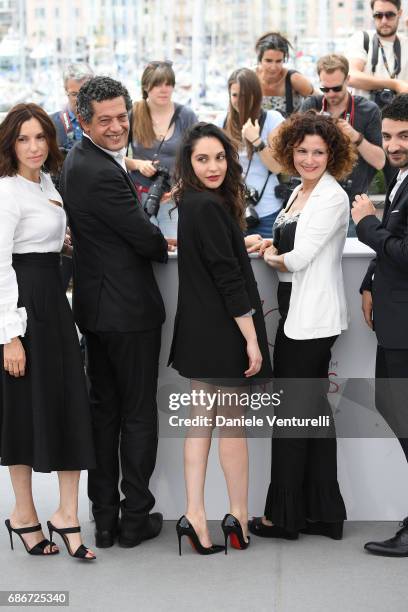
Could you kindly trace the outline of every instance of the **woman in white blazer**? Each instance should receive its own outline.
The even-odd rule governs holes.
[[[299,532],[341,539],[346,511],[337,480],[336,436],[331,410],[327,398],[329,366],[332,346],[341,332],[347,328],[347,309],[344,290],[341,262],[349,221],[349,199],[337,181],[349,175],[356,157],[352,144],[331,118],[311,112],[294,115],[281,126],[274,142],[274,154],[286,172],[299,175],[303,180],[275,221],[273,242],[264,240],[260,250],[267,264],[276,269],[279,277],[278,301],[281,318],[277,330],[274,352],[274,375],[279,379],[293,379],[281,387],[284,391],[278,417],[321,417],[320,429],[289,428],[274,432],[271,478],[263,517],[254,517],[249,524],[250,532],[261,537],[280,537],[297,540]]]

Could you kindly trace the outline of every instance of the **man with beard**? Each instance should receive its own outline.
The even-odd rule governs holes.
[[[408,294],[408,94],[400,94],[382,113],[382,126],[383,146],[390,165],[399,172],[392,181],[387,193],[382,222],[377,219],[373,205],[366,195],[357,196],[353,205],[352,214],[359,240],[373,249],[377,255],[370,264],[360,290],[362,294],[362,305],[365,321],[370,328],[375,330],[378,342],[376,360],[376,406],[398,438],[408,462],[408,415],[407,411],[408,391],[408,320],[407,316]],[[370,542],[365,545],[365,550],[378,555],[399,557],[408,556],[408,517],[403,520],[402,527],[393,538],[380,542]]]
[[[402,14],[401,0],[371,0],[371,7],[376,31],[364,32],[360,31],[355,33],[347,43],[347,54],[350,64],[350,85],[355,89],[353,93],[372,99],[382,108],[391,101],[397,93],[408,93],[408,40],[406,36],[397,35],[400,19]],[[387,162],[384,168],[384,175],[388,187],[396,170]]]
[[[404,36],[396,35],[402,13],[401,0],[371,0],[371,7],[376,30],[368,32],[368,50],[365,49],[364,38],[364,32],[360,31],[355,33],[347,43],[347,54],[350,64],[350,85],[355,88],[354,93],[370,98],[370,92],[378,90],[388,89],[396,93],[408,93],[408,39]],[[375,49],[374,42],[377,38],[379,48],[377,63],[373,72],[372,60]],[[397,55],[400,55],[400,62],[397,61]],[[398,50],[398,43],[400,48],[400,54]]]
[[[342,184],[348,195],[351,204],[357,194],[366,193],[376,171],[383,168],[385,161],[384,153],[381,147],[381,116],[377,105],[361,96],[353,96],[348,92],[349,76],[349,62],[343,55],[331,54],[318,59],[317,70],[320,81],[320,89],[323,95],[309,97],[302,104],[301,111],[312,109],[328,113],[334,118],[338,120],[338,124],[355,146],[358,154],[358,161],[351,174]],[[349,235],[355,236],[354,225],[350,222]]]

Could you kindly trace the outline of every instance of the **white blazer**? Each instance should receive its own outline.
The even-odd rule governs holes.
[[[334,336],[339,334],[348,327],[348,317],[341,263],[348,227],[350,210],[348,196],[330,173],[325,172],[310,195],[298,219],[293,250],[284,254],[284,264],[292,274],[292,290],[288,315],[284,327],[285,335],[293,339],[311,339]],[[302,186],[298,186],[294,191],[288,202],[288,207]]]

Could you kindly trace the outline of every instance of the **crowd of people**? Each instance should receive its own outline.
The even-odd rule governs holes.
[[[371,1],[376,31],[354,36],[348,58],[334,53],[319,59],[317,66],[321,94],[300,74],[285,67],[291,43],[279,33],[267,33],[256,42],[257,69],[239,68],[227,80],[229,105],[216,124],[200,122],[192,110],[172,100],[176,77],[170,61],[151,61],[141,78],[141,100],[133,104],[124,85],[113,78],[95,75],[89,66],[71,65],[63,74],[68,106],[50,117],[35,103],[17,104],[0,124],[0,343],[3,368],[0,378],[0,460],[9,469],[16,503],[6,523],[12,547],[15,533],[30,555],[56,555],[59,551],[53,536],[58,533],[71,556],[91,562],[96,554],[82,543],[78,518],[78,484],[81,470],[88,470],[88,493],[95,522],[95,547],[133,547],[160,534],[164,516],[152,511],[155,501],[148,485],[155,466],[158,440],[156,395],[164,304],[153,273],[152,262],[167,263],[168,252],[177,249],[179,280],[178,300],[169,364],[191,383],[191,391],[249,393],[251,386],[278,378],[285,388],[285,401],[276,411],[283,415],[327,415],[331,425],[325,437],[274,435],[270,481],[263,515],[248,520],[248,451],[244,427],[220,430],[219,453],[231,505],[223,520],[224,545],[213,544],[207,525],[204,494],[207,463],[214,426],[208,423],[187,433],[184,450],[187,508],[176,525],[180,555],[182,536],[189,537],[197,553],[208,555],[227,550],[227,544],[244,551],[251,536],[296,540],[300,533],[342,539],[346,510],[337,479],[336,434],[326,390],[332,346],[349,325],[341,262],[350,224],[357,238],[376,252],[361,286],[363,317],[378,339],[376,378],[408,380],[408,328],[404,309],[408,294],[407,253],[408,215],[408,58],[405,39],[397,34],[401,1]],[[278,275],[279,321],[271,364],[262,307],[248,252],[257,253]],[[32,472],[58,472],[60,504],[48,521],[49,539],[41,529],[32,492]],[[378,383],[376,405],[396,433],[408,461],[408,442],[395,415],[407,397],[401,387],[387,395]],[[408,518],[393,539],[365,544],[366,551],[387,556],[408,556]],[[366,193],[374,174],[386,165],[388,187],[382,221]],[[190,415],[242,416],[245,412],[238,400],[234,406],[202,406]],[[72,269],[59,263],[73,260],[73,310],[65,296]],[[74,321],[82,333],[86,347],[86,377]],[[320,381],[316,386],[291,381]],[[349,91],[350,85],[361,90],[357,96]]]

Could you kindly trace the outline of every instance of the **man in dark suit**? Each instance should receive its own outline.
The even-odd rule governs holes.
[[[97,463],[97,468],[89,472],[88,490],[96,525],[96,547],[111,547],[118,530],[118,517],[121,512],[119,544],[125,547],[135,546],[143,540],[155,537],[161,531],[163,516],[159,513],[148,514],[156,502],[148,486],[155,465],[157,446],[157,411],[156,398],[158,367],[162,324],[165,318],[164,305],[152,271],[152,261],[167,262],[168,245],[160,230],[151,223],[139,203],[136,191],[126,171],[124,159],[129,131],[128,112],[132,105],[128,93],[121,83],[108,77],[94,77],[81,88],[77,98],[78,114],[85,136],[68,154],[62,171],[62,194],[69,217],[74,249],[74,285],[73,306],[75,319],[86,340],[88,352],[88,371]],[[124,497],[121,503],[118,489],[120,445],[121,489]]]
[[[391,183],[387,192],[382,222],[376,218],[374,207],[366,195],[356,196],[352,212],[359,240],[376,251],[376,258],[371,262],[361,287],[364,317],[370,328],[375,330],[378,342],[376,361],[376,405],[379,412],[383,415],[398,438],[408,462],[408,94],[400,94],[382,112],[382,125],[383,147],[390,164],[399,171]],[[382,542],[370,542],[365,545],[366,551],[385,556],[408,556],[408,516],[403,522],[402,527],[393,538]]]

